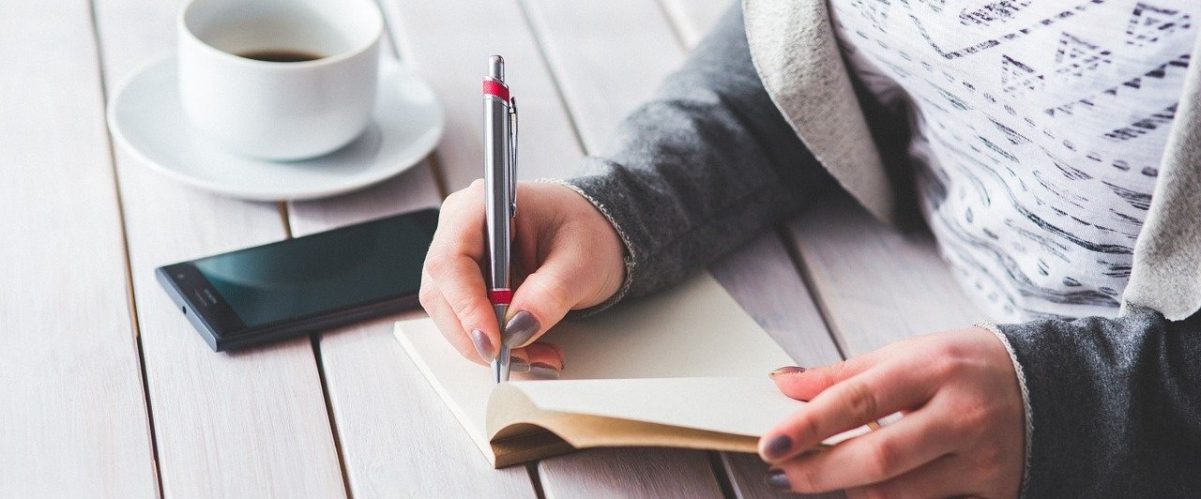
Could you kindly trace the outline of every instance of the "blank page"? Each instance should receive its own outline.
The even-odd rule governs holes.
[[[669,290],[624,304],[586,319],[564,322],[543,338],[564,348],[565,367],[560,380],[585,379],[680,378],[711,377],[760,378],[760,393],[770,387],[769,371],[794,362],[782,350],[708,273],[701,273]],[[493,385],[489,368],[466,360],[441,336],[431,319],[425,318],[397,323],[396,336],[487,457],[492,456],[486,432],[486,405]],[[737,402],[748,414],[746,421],[730,421],[729,433],[743,433],[762,427],[762,423],[746,424],[754,419],[749,413],[770,408],[747,406],[736,397],[715,385],[712,397],[681,408],[673,424],[686,425],[689,412],[698,415],[694,427],[721,431],[712,420],[701,421],[704,408],[726,405],[724,413]],[[587,405],[592,412],[603,408],[615,400],[601,391]],[[776,393],[774,410],[796,403]],[[562,383],[554,379],[536,383]],[[516,374],[514,380],[530,379]],[[589,396],[581,392],[572,392],[581,397]],[[557,407],[566,408],[566,399]]]

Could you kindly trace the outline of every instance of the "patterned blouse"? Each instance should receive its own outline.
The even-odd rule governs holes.
[[[1114,315],[1130,272],[1133,246],[1148,208],[1167,135],[1179,99],[1201,2],[1186,0],[829,0],[835,30],[852,73],[882,105],[907,112],[913,134],[908,151],[917,168],[917,187],[925,217],[962,285],[996,321]]]

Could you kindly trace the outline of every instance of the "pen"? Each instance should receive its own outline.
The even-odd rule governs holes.
[[[489,58],[489,74],[483,81],[484,123],[484,165],[486,218],[489,247],[489,297],[501,331],[501,340],[496,358],[492,362],[491,366],[495,382],[500,383],[509,379],[510,367],[510,349],[504,344],[503,331],[507,310],[511,300],[510,277],[512,219],[516,210],[515,187],[516,183],[517,115],[515,99],[510,97],[509,89],[504,80],[504,60],[500,55],[494,55]]]

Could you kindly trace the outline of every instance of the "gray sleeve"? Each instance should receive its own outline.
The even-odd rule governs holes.
[[[1168,322],[1159,313],[1146,309],[1134,309],[1129,315],[1116,319],[1087,318],[1075,321],[1039,321],[997,327],[1010,345],[1023,377],[1028,399],[1028,468],[1023,488],[1027,497],[1195,497],[1201,489],[1201,314],[1180,322]]]
[[[623,120],[612,143],[602,155],[586,158],[588,174],[566,181],[608,217],[624,240],[627,252],[627,278],[622,290],[600,309],[627,296],[638,296],[668,285],[748,240],[752,236],[799,209],[816,190],[832,185],[822,168],[803,145],[767,95],[752,64],[739,8],[732,8],[691,55],[683,67],[666,79],[653,98]]]

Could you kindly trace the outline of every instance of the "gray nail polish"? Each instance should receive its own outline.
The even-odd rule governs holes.
[[[765,447],[764,452],[766,458],[773,461],[787,455],[793,444],[793,443],[790,437],[785,435],[780,435],[771,439]]]
[[[561,376],[561,372],[553,367],[545,364],[536,363],[530,366],[530,375],[535,378],[540,379],[559,379]]]
[[[511,348],[523,347],[540,328],[539,322],[530,312],[522,310],[516,313],[505,326],[504,344]]]
[[[773,378],[778,375],[792,374],[796,374],[805,372],[807,370],[803,367],[797,366],[785,366],[787,367],[782,367],[775,370],[768,374]]]
[[[481,330],[475,329],[470,332],[470,338],[475,348],[484,361],[491,362],[495,357],[494,349],[489,337]]]
[[[781,470],[771,470],[765,478],[766,483],[770,486],[779,489],[790,489],[791,487],[787,475]]]
[[[531,368],[530,364],[515,359],[510,362],[510,372],[517,373],[525,373],[530,372]]]

